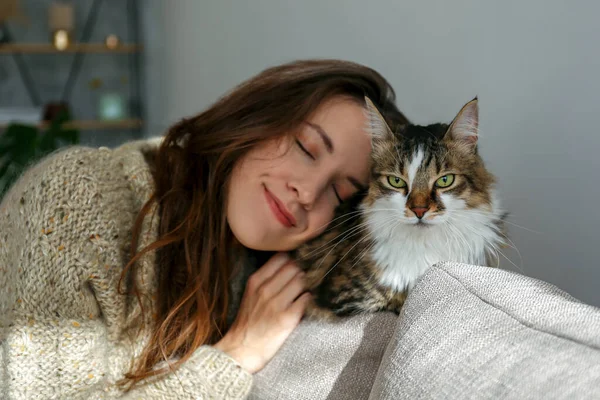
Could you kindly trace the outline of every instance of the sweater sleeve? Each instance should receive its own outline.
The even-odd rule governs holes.
[[[129,400],[140,399],[179,399],[183,398],[198,399],[245,399],[252,385],[252,376],[227,355],[211,346],[201,346],[184,365],[172,373],[136,387],[131,392],[126,394],[124,398]]]
[[[122,392],[115,384],[128,371],[136,351],[124,342],[125,330],[134,302],[117,294],[116,284],[125,260],[127,237],[138,211],[131,207],[135,194],[109,151],[85,148],[72,148],[47,158],[24,174],[0,203],[0,386],[3,399],[45,398],[96,399],[118,398],[131,399],[244,399],[252,386],[252,375],[243,369],[229,356],[210,346],[201,346],[187,361],[174,371],[141,383],[128,392]]]

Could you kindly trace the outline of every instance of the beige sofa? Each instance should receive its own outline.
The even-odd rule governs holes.
[[[496,269],[453,263],[442,263],[432,267],[420,280],[410,295],[400,317],[386,313],[359,316],[329,324],[305,321],[295,331],[275,358],[256,377],[250,399],[257,399],[525,399],[600,399],[600,309],[584,304],[550,284],[518,274]]]

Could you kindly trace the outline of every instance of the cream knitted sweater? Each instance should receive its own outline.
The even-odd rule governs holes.
[[[114,150],[75,147],[50,156],[24,174],[0,204],[0,399],[85,399],[117,398],[136,399],[241,399],[246,397],[252,384],[252,376],[227,355],[209,346],[201,346],[187,362],[173,373],[146,382],[128,393],[123,393],[114,385],[130,367],[130,363],[146,343],[146,332],[136,341],[134,336],[141,321],[140,307],[135,296],[123,296],[116,293],[120,272],[126,263],[133,224],[139,210],[152,193],[152,179],[143,152],[151,151],[157,145],[141,141],[127,144]],[[144,291],[151,294],[156,286],[154,255],[147,255],[140,261],[139,275],[132,277]],[[157,219],[146,218],[140,248],[156,239]],[[144,298],[148,321],[152,318],[153,295]]]

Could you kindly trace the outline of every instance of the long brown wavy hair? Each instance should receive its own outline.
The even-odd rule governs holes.
[[[232,247],[236,243],[226,221],[227,188],[230,175],[236,161],[254,146],[269,139],[291,133],[325,101],[334,96],[348,96],[364,104],[364,96],[368,96],[378,107],[391,125],[408,123],[395,104],[395,93],[387,81],[374,70],[355,63],[337,60],[304,60],[269,68],[240,85],[197,116],[183,120],[170,128],[157,153],[154,166],[155,192],[140,213],[133,228],[132,259],[123,271],[122,280],[129,270],[136,268],[136,262],[145,252],[156,251],[158,272],[157,317],[149,340],[140,357],[123,381],[130,388],[141,380],[173,370],[186,361],[200,345],[216,343],[227,330],[227,313],[229,305],[228,284],[233,273]],[[139,252],[135,252],[143,221],[154,204],[158,204],[159,234],[157,241]],[[154,368],[162,360],[172,361],[165,368]]]

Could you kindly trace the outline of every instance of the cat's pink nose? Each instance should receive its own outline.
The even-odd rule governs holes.
[[[429,209],[430,208],[424,207],[413,207],[415,208],[411,208],[411,209],[419,219],[422,219],[424,215]]]

